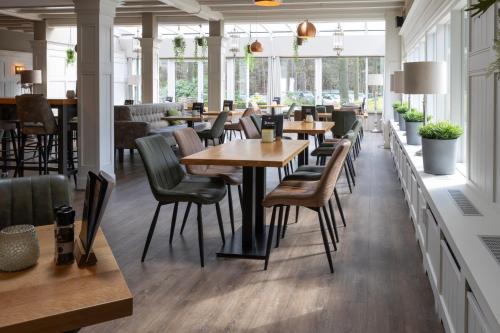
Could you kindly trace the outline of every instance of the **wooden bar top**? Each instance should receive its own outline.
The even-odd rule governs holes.
[[[59,98],[60,99],[54,98],[47,98],[49,105],[53,106],[62,105],[77,105],[77,99],[73,99]],[[15,97],[0,97],[0,105],[14,105],[16,104]]]
[[[103,322],[131,315],[133,308],[133,298],[102,231],[98,231],[93,248],[98,260],[97,265],[82,269],[78,268],[76,263],[66,266],[55,266],[54,261],[54,225],[36,227],[40,248],[40,257],[36,265],[24,271],[9,273],[0,271],[0,332],[59,332],[68,331]],[[78,222],[75,228],[75,232],[80,229]]]
[[[283,125],[283,133],[297,133],[308,134],[313,135],[324,134],[329,131],[334,127],[335,123],[331,122],[317,121],[310,123],[303,121],[285,121]]]
[[[182,158],[181,163],[188,165],[224,165],[250,167],[283,167],[296,156],[308,147],[309,142],[306,140],[277,140],[272,143],[264,143],[259,139],[254,139],[250,140],[235,140],[209,148],[201,152]]]

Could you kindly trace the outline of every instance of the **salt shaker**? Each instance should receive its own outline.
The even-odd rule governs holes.
[[[63,265],[72,264],[74,261],[73,249],[74,251],[74,227],[75,211],[71,207],[63,206],[56,210],[55,233],[55,259],[56,265]]]

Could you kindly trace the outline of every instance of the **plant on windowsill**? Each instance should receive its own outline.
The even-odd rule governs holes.
[[[403,103],[400,101],[396,101],[392,104],[393,112],[394,122],[398,122],[399,120],[399,114],[397,112],[397,108]]]
[[[175,58],[181,61],[184,59],[184,55],[186,46],[186,43],[184,37],[180,35],[179,35],[175,37],[173,41],[174,52]]]
[[[202,58],[206,58],[208,43],[206,37],[202,36],[199,36],[194,38],[194,58],[198,58],[198,50],[201,46],[202,53],[201,51],[201,56]]]
[[[446,121],[435,123],[430,123],[420,128],[419,133],[422,138],[422,152],[424,168],[424,172],[426,173],[438,175],[449,175],[455,172],[457,140],[463,134],[463,130],[460,126],[452,124]]]
[[[397,114],[398,112],[399,126],[401,131],[405,131],[406,129],[404,117],[404,114],[408,112],[409,110],[408,104],[406,103],[402,103],[396,110]]]
[[[67,65],[71,65],[75,63],[76,59],[76,53],[74,49],[70,48],[69,47],[66,51],[66,63]]]
[[[421,145],[421,138],[419,134],[418,135],[418,130],[422,127],[424,120],[424,114],[413,109],[412,110],[402,115],[405,121],[406,133],[407,145]]]
[[[245,61],[247,65],[250,72],[253,72],[255,65],[255,58],[251,50],[251,46],[252,45],[248,44],[245,47]]]

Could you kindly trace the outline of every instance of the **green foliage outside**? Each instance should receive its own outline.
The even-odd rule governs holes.
[[[348,72],[347,59],[345,58],[340,58],[339,61],[339,88],[340,94],[341,104],[349,103],[349,99],[348,78]]]
[[[422,137],[426,139],[447,140],[451,140],[459,138],[463,134],[463,130],[460,126],[452,124],[446,121],[435,123],[430,123],[424,126],[419,129],[419,133]]]
[[[192,97],[196,98],[198,94],[197,87],[198,89],[196,80],[192,80],[180,79],[176,81],[175,93],[176,95],[176,100],[179,100],[180,97]]]

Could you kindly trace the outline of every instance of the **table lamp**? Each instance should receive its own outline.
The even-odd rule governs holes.
[[[376,112],[377,110],[378,88],[378,87],[383,85],[384,83],[384,75],[382,74],[369,74],[368,76],[368,80],[367,85],[377,87],[375,88],[374,101],[374,106]],[[376,122],[376,126],[374,130],[371,131],[374,133],[380,133],[382,132],[381,127],[381,120],[378,116]]]
[[[42,84],[42,71],[40,70],[24,70],[20,73],[21,75],[21,82],[22,86],[26,87],[30,90],[30,94],[34,93],[33,92],[33,86],[36,84]]]
[[[421,62],[412,62],[404,63],[404,89],[406,94],[423,94],[423,109],[422,109],[424,117],[423,123],[426,124],[427,118],[426,109],[427,105],[427,94],[447,94],[447,69],[446,62],[428,61],[423,61]]]

